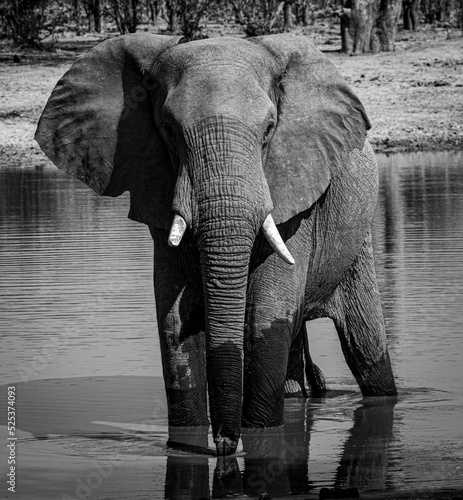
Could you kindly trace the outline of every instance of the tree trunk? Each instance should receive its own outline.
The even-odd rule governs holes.
[[[150,20],[154,27],[157,25],[158,17],[160,10],[160,4],[158,0],[151,0],[149,3],[150,16]]]
[[[102,26],[102,13],[101,0],[88,0],[85,2],[86,6],[86,10],[88,21],[89,31],[93,30],[101,34]]]
[[[84,0],[83,5],[86,16],[87,26],[88,32],[92,32],[93,30],[93,15],[92,4],[91,0]]]
[[[177,13],[175,7],[174,1],[172,0],[166,0],[165,5],[167,13],[168,30],[169,30],[172,34],[177,32],[178,28],[178,24]]]
[[[78,0],[73,0],[72,3],[73,11],[73,15],[74,21],[76,25],[76,35],[78,36],[82,35],[81,34],[80,15],[79,2]]]
[[[377,24],[377,32],[380,44],[380,51],[395,51],[395,40],[397,32],[398,23],[401,12],[402,6],[401,0],[381,0]]]
[[[416,30],[418,23],[418,15],[420,0],[403,0],[403,22],[405,30]]]
[[[402,6],[402,0],[346,0],[342,8],[341,17],[341,25],[342,51],[347,54],[358,54],[366,52],[390,51],[394,50],[398,22]]]
[[[96,32],[101,33],[102,29],[102,17],[101,0],[94,0],[93,7],[93,11],[94,27]]]
[[[305,1],[302,7],[302,23],[304,27],[307,27],[309,24],[310,12],[310,8],[308,3],[306,2]]]
[[[138,0],[131,0],[131,17],[130,22],[129,29],[131,33],[135,33],[138,25],[138,14],[137,10]]]
[[[375,39],[376,35],[375,30],[378,13],[381,0],[346,0],[342,8],[341,19],[342,52],[349,54],[358,54],[366,52],[375,51]]]
[[[120,8],[118,0],[111,0],[111,3],[113,12],[114,20],[116,23],[117,28],[120,34],[124,34],[123,28],[124,29],[121,17]]]
[[[178,29],[178,22],[176,14],[174,10],[172,10],[169,15],[169,31],[172,33],[176,33]]]
[[[445,1],[440,0],[442,1],[437,2],[436,9],[436,19],[438,22],[442,22],[445,20],[447,7],[448,2],[444,0]]]
[[[283,11],[284,17],[284,30],[289,32],[292,27],[292,8],[293,0],[286,0],[284,3]]]

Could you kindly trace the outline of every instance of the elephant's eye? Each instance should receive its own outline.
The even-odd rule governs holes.
[[[263,146],[265,146],[269,140],[271,136],[275,125],[274,122],[269,122],[267,125],[267,126],[263,135]]]

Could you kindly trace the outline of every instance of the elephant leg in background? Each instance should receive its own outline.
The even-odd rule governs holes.
[[[301,326],[300,332],[294,339],[290,346],[285,386],[285,398],[307,398],[308,396],[305,386],[304,369],[304,341],[302,336],[304,332]]]
[[[310,354],[308,334],[305,321],[303,321],[298,334],[294,339],[290,347],[285,387],[285,398],[300,397],[309,398],[305,384],[305,376],[310,387],[310,397],[322,397],[327,393],[327,388],[324,376],[318,366],[314,363]]]
[[[371,236],[368,235],[352,267],[337,288],[326,309],[327,315],[333,320],[339,336],[343,352],[347,363],[357,381],[364,396],[393,396],[397,393],[386,343],[386,338],[383,315],[376,281]]]
[[[167,245],[168,231],[150,228],[154,244],[154,285],[157,317],[164,378],[168,407],[169,427],[209,426],[207,414],[205,342],[204,327],[204,308],[200,301],[200,294],[187,280],[186,275],[194,273],[194,267],[181,248],[172,248]],[[183,272],[182,261],[190,268],[188,273]],[[196,281],[201,283],[200,275]]]
[[[311,397],[323,397],[327,391],[327,387],[324,375],[318,366],[313,362],[309,348],[309,341],[307,328],[305,322],[302,323],[300,336],[303,342],[305,359],[305,374],[311,389]]]
[[[323,397],[327,391],[327,387],[324,375],[320,369],[313,361],[310,353],[307,327],[304,321],[301,326],[298,334],[292,343],[289,355],[285,388],[285,398],[298,397],[309,398],[305,385],[305,376],[310,387],[310,397]]]

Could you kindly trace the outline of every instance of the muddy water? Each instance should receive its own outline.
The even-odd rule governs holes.
[[[224,463],[208,453],[211,440],[207,432],[181,433],[170,438],[187,446],[182,451],[166,447],[168,434],[152,288],[152,250],[147,228],[126,219],[129,198],[104,200],[53,167],[4,169],[0,171],[0,384],[16,385],[19,435],[19,498],[117,498],[190,498],[258,495],[266,491],[274,498],[317,498],[321,488],[357,488],[364,499],[398,495],[425,498],[447,494],[447,498],[463,498],[463,154],[439,153],[380,156],[381,189],[374,227],[375,255],[392,361],[400,393],[397,400],[363,400],[344,361],[331,321],[319,320],[308,325],[313,356],[325,374],[331,390],[324,399],[287,401],[285,430],[247,431],[242,438],[245,453]],[[5,386],[1,386],[0,401],[6,401]],[[0,453],[2,475],[7,455]],[[0,486],[0,499],[7,490]]]

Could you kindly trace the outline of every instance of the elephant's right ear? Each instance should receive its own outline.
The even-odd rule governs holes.
[[[150,68],[166,49],[177,44],[181,38],[146,34],[133,34],[113,38],[98,45],[76,61],[69,71],[58,82],[41,116],[35,138],[46,155],[60,168],[86,183],[100,195],[117,196],[129,189],[131,196],[130,219],[169,229],[172,215],[170,210],[175,179],[167,149],[155,126],[151,94],[156,85],[149,73]]]

